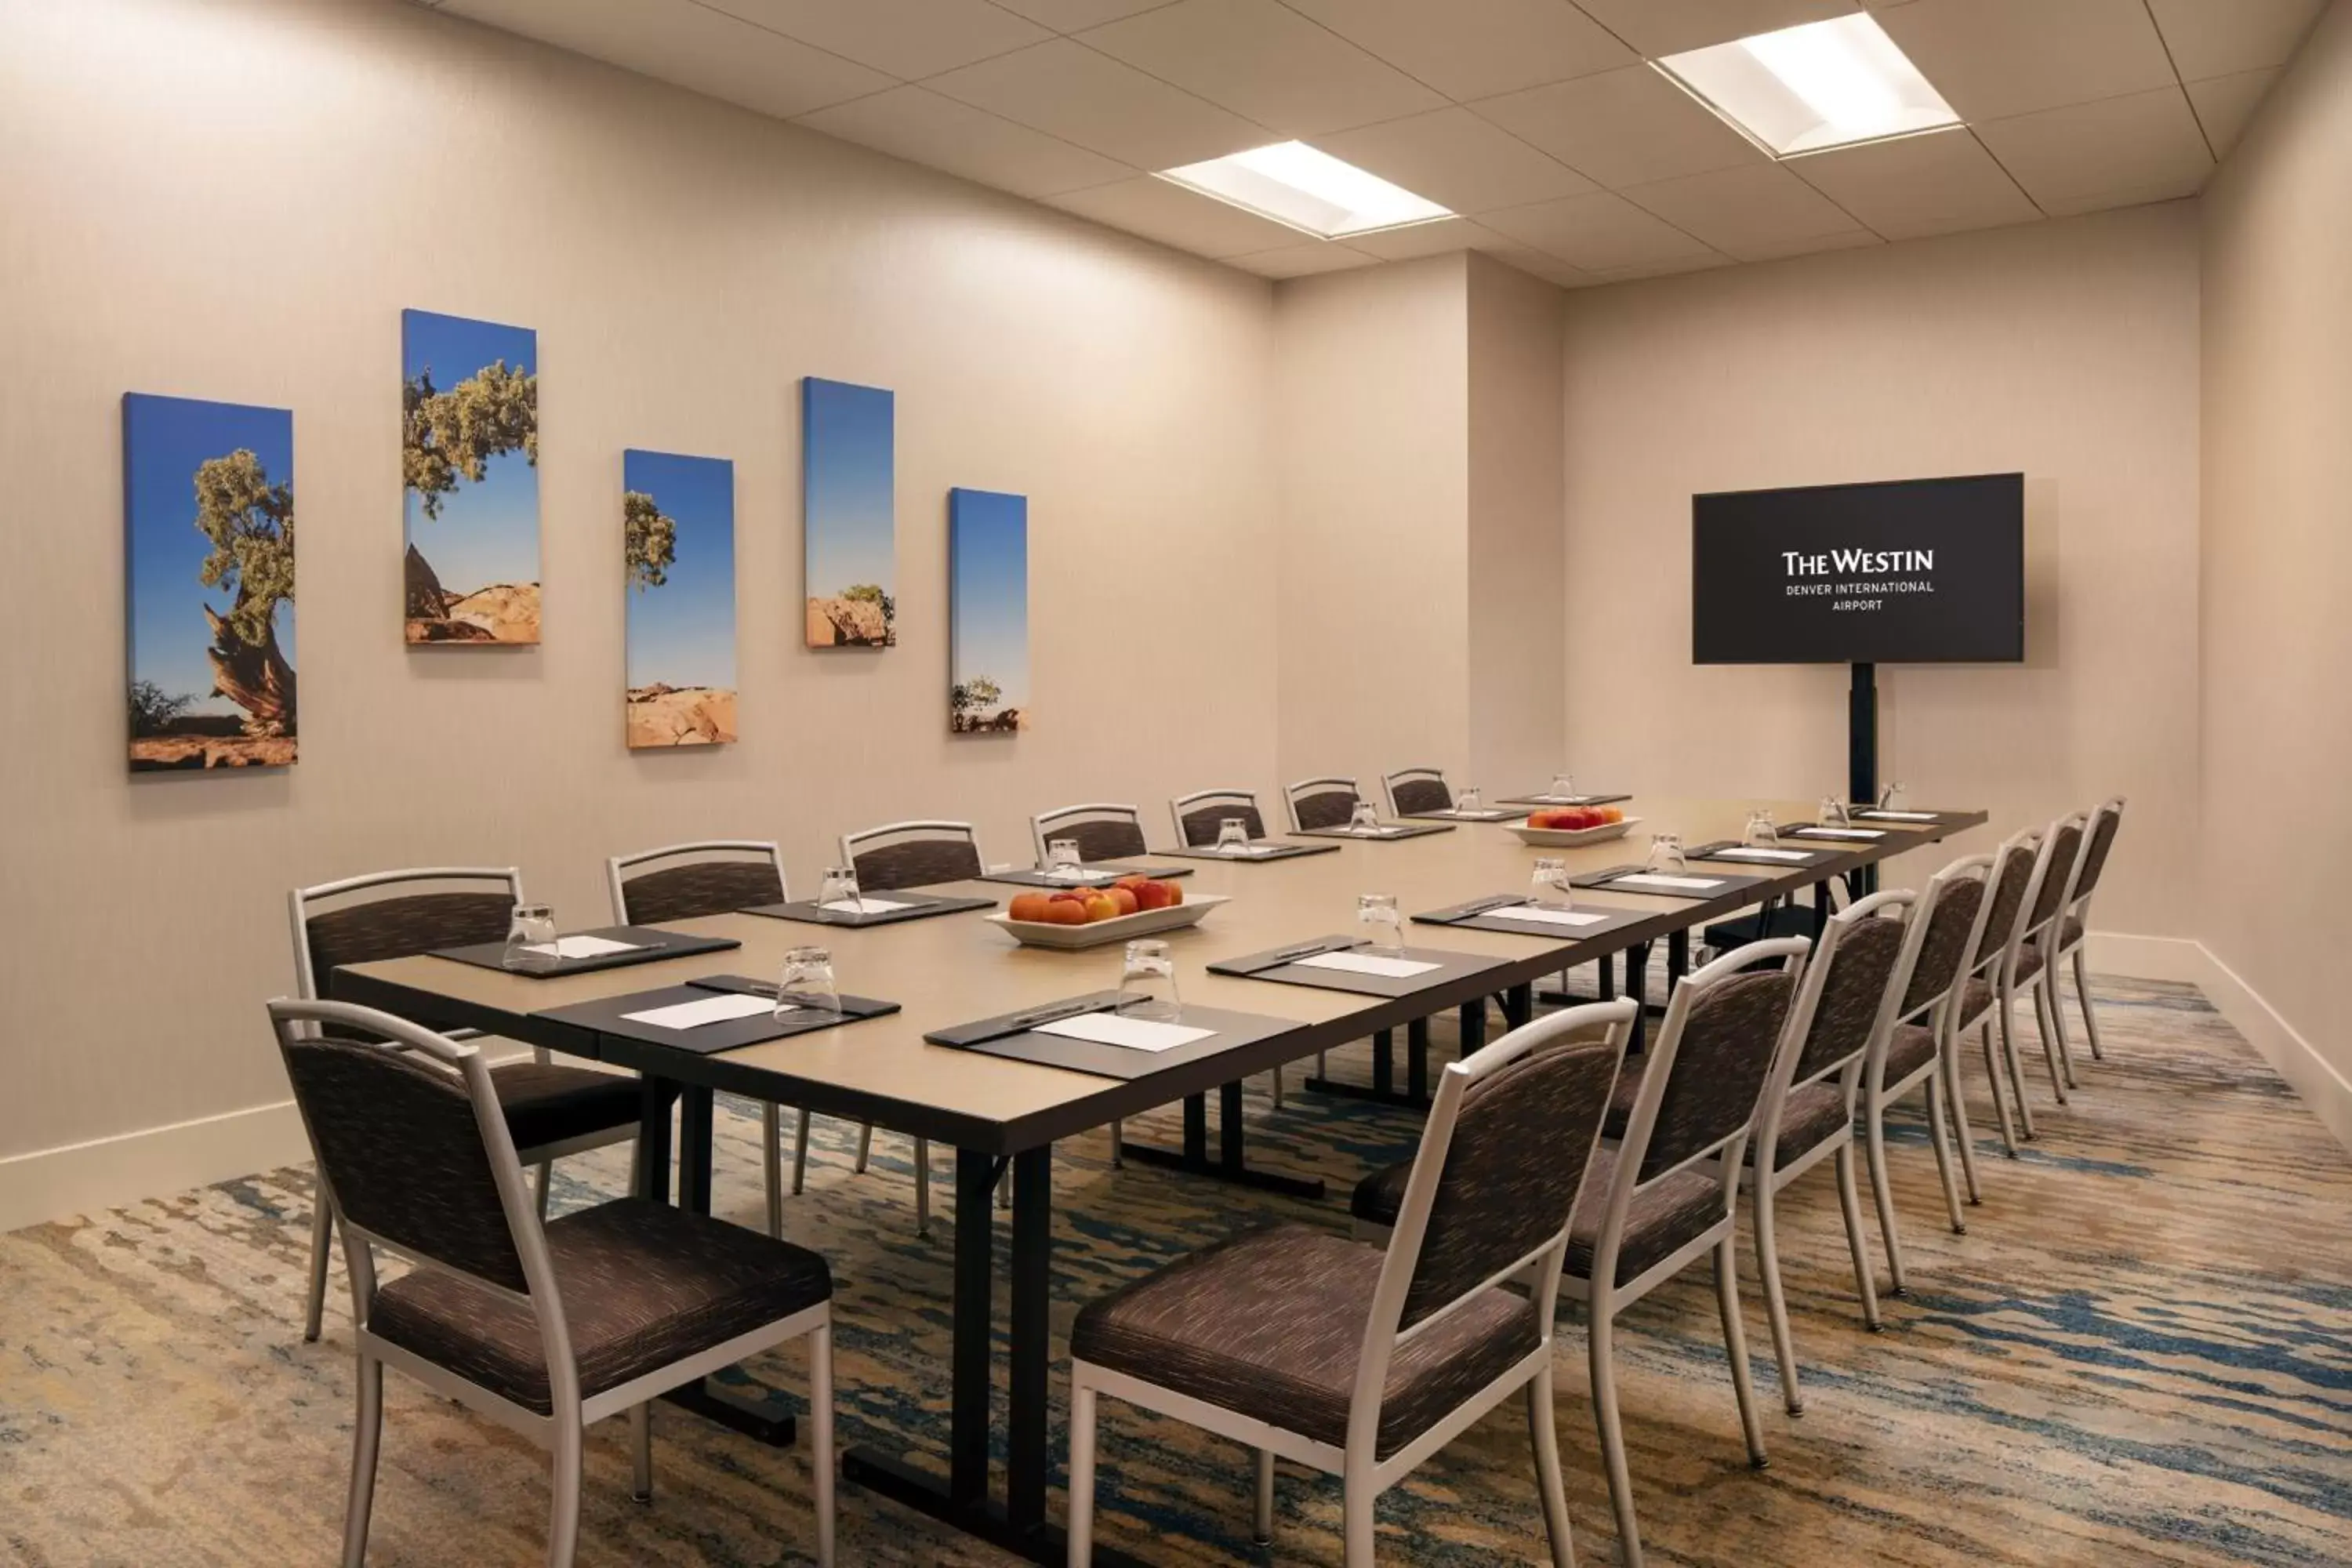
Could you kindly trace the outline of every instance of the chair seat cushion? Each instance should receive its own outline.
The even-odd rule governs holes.
[[[1241,1236],[1183,1258],[1084,1307],[1073,1327],[1072,1356],[1336,1447],[1346,1443],[1349,1400],[1368,1317],[1383,1261],[1383,1250],[1303,1226],[1282,1226]],[[1489,1289],[1396,1350],[1389,1370],[1375,1446],[1384,1458],[1423,1434],[1541,1344],[1533,1310],[1525,1299]]]
[[[1935,1059],[1937,1049],[1934,1031],[1925,1025],[1900,1024],[1895,1026],[1888,1042],[1881,1082],[1889,1085],[1898,1084]],[[1964,1016],[1973,1003],[1964,1005]]]
[[[1785,1168],[1852,1125],[1843,1086],[1833,1078],[1792,1089],[1785,1100],[1774,1154],[1775,1169]],[[1751,1141],[1748,1151],[1752,1163],[1756,1144]]]
[[[525,1060],[491,1068],[492,1082],[518,1152],[530,1151],[639,1122],[642,1104],[641,1079],[583,1068]]]
[[[1696,1170],[1685,1170],[1649,1184],[1629,1205],[1615,1283],[1627,1284],[1726,1216],[1720,1179]],[[1597,1148],[1579,1194],[1567,1253],[1566,1272],[1578,1278],[1591,1279],[1598,1237],[1617,1172],[1619,1150]]]
[[[2046,959],[2038,942],[2029,942],[2022,944],[2020,950],[2017,965],[2017,980],[2021,984],[2039,974],[2045,965]]]
[[[642,1199],[624,1198],[549,1222],[544,1230],[585,1399],[827,1300],[833,1288],[824,1258],[757,1232]],[[537,1320],[530,1308],[472,1279],[436,1268],[420,1268],[379,1290],[367,1326],[375,1335],[541,1415],[552,1413],[552,1399]]]

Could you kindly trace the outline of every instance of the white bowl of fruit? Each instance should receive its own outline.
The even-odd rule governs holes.
[[[1066,950],[1087,948],[1196,924],[1226,899],[1223,894],[1187,897],[1181,882],[1135,876],[1123,878],[1108,887],[1025,893],[1013,899],[1005,910],[984,917],[1024,944]]]
[[[1627,816],[1614,806],[1569,806],[1539,809],[1532,813],[1525,823],[1510,827],[1527,844],[1553,847],[1566,847],[1601,843],[1624,837],[1642,818]]]

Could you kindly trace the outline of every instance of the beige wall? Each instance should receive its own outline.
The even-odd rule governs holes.
[[[1882,775],[1907,782],[1914,803],[1985,805],[2002,832],[2121,793],[2133,808],[2098,915],[2101,927],[2154,935],[2194,932],[2198,810],[2198,258],[2195,206],[2174,205],[1570,294],[1567,343],[1567,742],[1580,784],[1663,794],[1708,793],[1735,779],[1759,795],[1814,799],[1845,783],[1845,668],[1695,668],[1689,660],[1689,504],[1694,492],[2005,470],[2028,474],[2029,636],[2024,665],[1882,669]],[[1965,845],[1988,848],[1997,836],[1979,830]]]
[[[391,0],[0,0],[0,358],[14,384],[0,426],[13,581],[0,767],[7,922],[0,948],[0,1157],[228,1112],[286,1097],[258,1003],[290,985],[282,900],[288,887],[394,864],[514,862],[568,921],[604,919],[600,855],[702,835],[777,837],[804,885],[842,830],[920,813],[976,817],[992,859],[1026,855],[1025,813],[1087,798],[1158,802],[1193,780],[1273,782],[1276,596],[1268,560],[1271,286],[1047,211]],[[299,460],[302,762],[261,776],[125,776],[119,399],[129,389],[291,406]],[[399,310],[408,305],[514,321],[540,331],[547,641],[537,652],[406,651],[400,643]],[[738,464],[740,745],[633,757],[622,746],[619,452],[631,445],[730,457]],[[898,390],[900,648],[884,655],[810,654],[801,639],[796,382],[812,373]],[[950,740],[945,730],[944,490],[962,483],[1029,495],[1035,731],[1014,740]]]
[[[2352,814],[2347,814],[2346,779],[2352,767],[2352,617],[2347,617],[2352,572],[2352,6],[2338,0],[2205,196],[2203,667],[2203,762],[2209,826],[2200,933],[2213,954],[2254,990],[2325,1066],[2296,1079],[2308,1097],[2333,1091],[2352,1107],[2352,1005],[2338,975],[2343,875],[2352,865]]]

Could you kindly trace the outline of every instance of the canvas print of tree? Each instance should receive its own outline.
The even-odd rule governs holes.
[[[133,394],[123,398],[127,577],[129,762],[132,771],[290,765],[298,752],[294,626],[295,564],[292,417],[287,410]]]
[[[956,734],[1013,734],[1030,727],[1034,714],[1030,703],[1026,604],[1026,500],[1020,496],[959,488],[950,491],[950,729]]]
[[[803,380],[803,461],[804,522],[805,643],[812,647],[896,646],[894,393],[808,376]]]
[[[403,464],[405,492],[404,639],[411,644],[537,644],[541,639],[540,527],[537,472],[536,336],[532,331],[412,310],[403,311]]]
[[[627,745],[634,750],[733,742],[737,737],[733,468],[728,460],[630,450],[625,454],[623,513],[627,603],[625,635]]]

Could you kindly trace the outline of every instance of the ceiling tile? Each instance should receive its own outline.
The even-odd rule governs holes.
[[[1303,242],[1300,232],[1152,176],[1142,177],[1045,198],[1045,204],[1187,251],[1219,258],[1293,247]]]
[[[1264,129],[1073,41],[1055,40],[930,79],[925,85],[948,96],[1139,168],[1161,170],[1238,152],[1273,140]]]
[[[1132,177],[1136,169],[911,84],[802,116],[798,123],[826,134],[1028,197],[1037,197]]]
[[[1003,8],[1064,34],[1073,33],[1172,3],[1172,0],[993,0]]]
[[[1534,248],[1498,237],[1496,243],[1476,246],[1480,252],[1531,276],[1564,288],[1588,287],[1599,281],[1595,276]]]
[[[1493,244],[1501,237],[1464,218],[1452,218],[1349,237],[1346,244],[1384,260],[1410,259],[1475,248],[1481,240]]]
[[[1705,255],[1683,257],[1646,262],[1626,267],[1607,269],[1595,274],[1595,281],[1601,283],[1623,282],[1717,268],[1732,265],[1731,258],[1709,252]]]
[[[897,77],[919,78],[1044,41],[1051,33],[984,0],[701,0],[707,5]]]
[[[2212,161],[2183,89],[2173,88],[1990,121],[1974,128],[1988,147],[2046,213],[2061,216],[2188,195],[2197,191],[2211,170]]]
[[[1458,101],[1488,97],[1634,63],[1638,56],[1569,0],[1283,0],[1289,5]]]
[[[1479,224],[1586,270],[1594,271],[1714,254],[1705,244],[1615,195],[1606,192],[1483,215]]]
[[[1081,41],[1138,68],[1291,137],[1381,121],[1445,106],[1443,96],[1274,0],[1181,0],[1175,5],[1086,32]]]
[[[2231,151],[2284,68],[2272,68],[2189,82],[2185,88],[2210,148],[2217,158],[2225,156]]]
[[[1336,242],[1311,242],[1267,251],[1252,253],[1225,258],[1230,266],[1273,279],[1293,278],[1377,264],[1375,258]]]
[[[1800,242],[1855,230],[1858,223],[1829,199],[1780,165],[1769,163],[1704,174],[1630,188],[1622,193],[1628,199],[1706,244],[1740,259],[1759,259],[1808,247]]]
[[[1902,239],[2026,222],[2042,215],[1974,135],[1963,129],[1864,144],[1790,160],[1783,166],[1832,198],[1860,222],[1888,239]]]
[[[2283,65],[2292,58],[2326,5],[2326,0],[2148,0],[2148,5],[2182,79],[2191,81]]]
[[[1769,243],[1752,247],[1738,258],[1747,261],[1765,261],[1832,251],[1881,246],[1886,243],[1882,237],[1866,229],[1853,228],[1831,235],[1811,237],[1782,243]]]
[[[1769,160],[1763,153],[1651,67],[1640,65],[1476,102],[1473,110],[1610,189]]]
[[[1861,8],[1855,0],[1576,0],[1581,8],[1647,57],[1654,58],[1851,13]]]
[[[446,0],[437,9],[561,47],[664,81],[772,115],[791,117],[895,85],[890,78],[834,55],[685,0]]]
[[[1458,106],[1378,125],[1313,138],[1318,147],[1457,213],[1472,213],[1495,207],[1526,205],[1594,190],[1594,184],[1496,125]]]
[[[1972,123],[2176,84],[2175,71],[2143,0],[1915,0],[1907,5],[1874,12],[1886,32],[1958,113]]]

